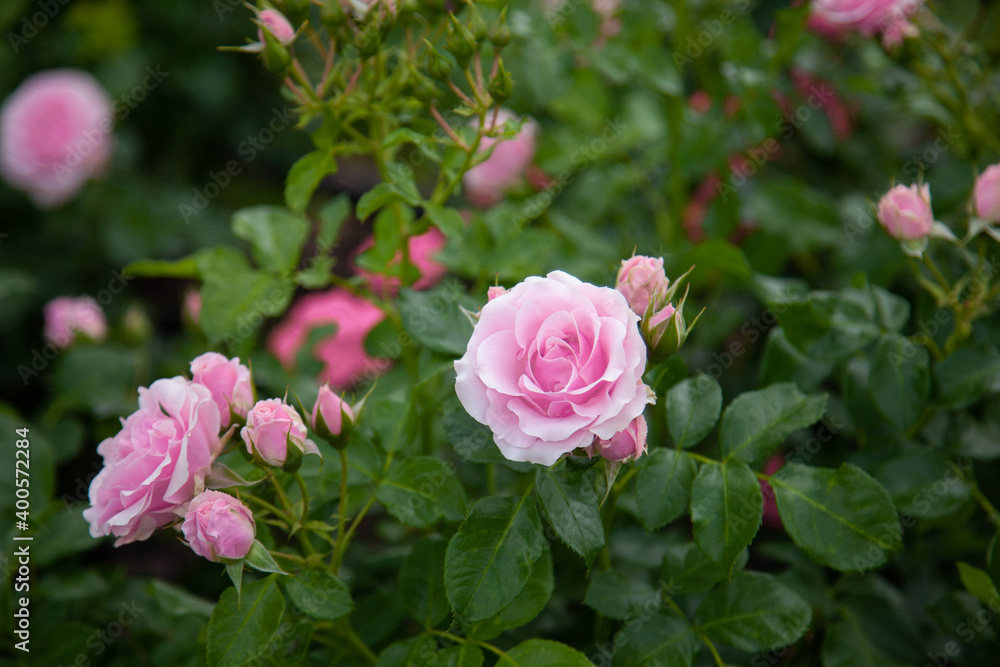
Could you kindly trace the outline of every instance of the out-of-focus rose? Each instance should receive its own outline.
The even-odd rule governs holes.
[[[300,299],[290,310],[284,321],[273,331],[268,344],[269,349],[288,369],[295,368],[297,354],[307,340],[311,331],[319,327],[336,325],[336,331],[318,342],[312,350],[314,356],[326,364],[319,378],[338,390],[346,390],[365,376],[373,377],[386,369],[386,362],[367,356],[364,347],[364,339],[373,328],[384,319],[384,313],[372,303],[341,289],[333,289],[325,292],[308,294]]]
[[[189,504],[181,529],[185,539],[194,552],[214,562],[224,559],[241,559],[249,553],[255,538],[255,523],[252,513],[248,507],[238,499],[223,492],[207,490],[195,497]]]
[[[408,241],[409,261],[417,269],[419,276],[412,285],[412,289],[417,290],[429,289],[439,283],[447,273],[446,267],[435,260],[434,256],[446,246],[446,237],[436,228],[432,228],[424,233],[410,237]],[[357,267],[356,272],[367,279],[369,289],[373,294],[384,295],[394,295],[400,287],[401,279],[397,276],[385,276]],[[359,254],[374,245],[374,239],[370,236],[358,248]],[[401,261],[401,253],[397,252],[393,260],[393,265],[398,266]]]
[[[795,89],[801,99],[814,108],[818,104],[826,115],[835,138],[842,142],[848,140],[853,133],[853,113],[851,109],[829,81],[821,78],[802,68],[795,67],[790,70],[790,78]]]
[[[88,295],[79,297],[59,297],[47,303],[44,309],[44,337],[58,347],[65,348],[72,344],[79,333],[97,342],[103,341],[107,334],[107,325],[104,313],[97,301]]]
[[[89,491],[90,506],[82,514],[90,524],[90,534],[94,537],[113,535],[117,537],[115,546],[148,538],[156,528],[166,525],[182,514],[189,501],[204,489],[205,478],[221,447],[218,410],[208,389],[181,377],[157,380],[149,388],[139,387],[139,409],[122,422],[122,429],[118,434],[101,442],[97,449],[104,460],[104,466],[91,483]]]
[[[219,409],[221,429],[225,429],[230,425],[233,412],[243,419],[254,402],[254,393],[249,368],[239,362],[239,358],[230,359],[216,352],[207,352],[192,360],[190,367],[194,382],[203,385],[211,391],[212,397]]]
[[[808,25],[810,30],[830,39],[838,39],[847,33],[855,31],[869,37],[882,32],[885,46],[891,46],[902,40],[903,36],[914,32],[907,18],[918,10],[924,0],[813,0]]]
[[[322,437],[338,440],[343,440],[342,436],[349,435],[352,428],[355,416],[351,406],[342,399],[340,395],[331,390],[327,385],[320,387],[317,399],[314,405],[311,417],[311,424],[314,431]]]
[[[630,423],[628,427],[607,440],[598,439],[592,447],[592,451],[610,461],[619,461],[631,458],[638,459],[646,452],[647,430],[647,424],[644,417],[640,415]]]
[[[457,372],[456,394],[471,417],[490,427],[501,453],[510,460],[552,465],[561,455],[592,444],[595,437],[609,439],[629,425],[652,399],[641,378],[646,364],[646,347],[637,326],[639,318],[619,291],[591,285],[558,270],[545,277],[531,277],[484,305],[464,356],[454,364]]]
[[[759,480],[760,485],[763,498],[763,521],[766,526],[777,529],[783,528],[783,523],[778,512],[773,488],[766,480]],[[784,454],[780,451],[775,453],[768,459],[763,468],[763,472],[768,475],[774,475],[781,469],[784,463]]]
[[[478,151],[483,152],[493,148],[492,152],[486,160],[476,165],[464,175],[463,180],[467,200],[473,205],[482,208],[488,208],[501,200],[505,192],[519,182],[534,158],[536,144],[537,126],[530,118],[522,125],[520,130],[514,138],[498,142],[494,137],[482,137]],[[497,117],[495,128],[499,130],[509,121],[518,117],[508,109],[501,109]]]
[[[634,312],[641,317],[645,316],[651,302],[657,307],[657,299],[663,295],[669,286],[669,281],[665,274],[663,266],[663,259],[644,256],[635,256],[623,261],[617,276],[616,289],[623,294]]]
[[[995,164],[986,168],[976,181],[974,192],[975,208],[977,217],[995,223],[1000,221],[1000,164]]]
[[[299,451],[290,454],[293,459],[308,453],[320,455],[319,451],[315,444],[307,438],[307,430],[301,417],[295,409],[280,399],[266,399],[257,402],[246,415],[246,426],[241,429],[241,436],[247,447],[247,451],[252,454],[256,453],[264,462],[271,466],[282,467],[290,457],[288,446],[294,447]]]
[[[201,296],[199,291],[195,289],[191,289],[185,293],[182,306],[182,313],[195,325],[199,324],[202,304]]]
[[[507,293],[508,291],[507,289],[501,286],[491,286],[488,290],[488,301],[491,301]]]
[[[889,234],[898,240],[915,240],[924,238],[929,234],[934,223],[929,186],[915,184],[908,186],[900,185],[893,186],[880,200],[877,207],[877,218]]]
[[[8,98],[0,109],[0,173],[10,185],[25,192],[39,208],[51,208],[71,200],[86,181],[101,174],[109,159],[113,142],[111,135],[114,118],[112,101],[96,79],[87,72],[73,69],[55,69],[41,72],[26,79]]]
[[[295,30],[285,16],[281,13],[272,9],[264,9],[259,14],[258,19],[278,41],[286,45],[290,43],[293,39],[295,34]],[[263,33],[264,27],[258,28],[258,39],[260,43],[264,43],[265,39]]]

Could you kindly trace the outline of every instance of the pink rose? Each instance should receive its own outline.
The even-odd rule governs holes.
[[[790,78],[797,93],[808,105],[811,101],[819,104],[826,115],[835,138],[842,142],[848,140],[853,133],[853,115],[851,110],[830,81],[821,78],[802,68],[793,67],[790,71]]]
[[[498,142],[496,138],[486,136],[480,140],[479,152],[484,152],[493,147],[493,151],[488,158],[465,173],[463,183],[468,201],[479,208],[488,208],[501,200],[505,192],[519,182],[534,158],[537,127],[533,120],[528,120],[522,126],[520,131],[514,138]],[[497,117],[495,128],[498,132],[508,121],[516,118],[515,113],[502,108]]]
[[[912,184],[908,187],[900,184],[893,187],[880,199],[877,208],[878,220],[892,237],[898,240],[916,240],[926,237],[930,232],[934,222],[929,186]]]
[[[433,258],[446,246],[446,238],[437,228],[431,228],[425,233],[410,237],[408,241],[409,261],[417,269],[419,277],[412,285],[413,290],[423,290],[434,286],[442,280],[447,272],[447,268]],[[378,295],[393,295],[398,292],[401,282],[399,276],[385,276],[360,268],[356,268],[357,274],[365,277],[371,292]],[[374,245],[374,239],[370,236],[357,248],[359,254]],[[397,252],[392,265],[398,266],[401,261],[401,252]]]
[[[252,513],[248,507],[238,499],[223,492],[209,490],[201,493],[190,502],[181,529],[185,539],[194,552],[214,562],[224,559],[241,559],[249,553],[255,538],[255,523]]]
[[[41,72],[26,79],[8,98],[0,109],[0,173],[10,185],[25,192],[39,208],[51,208],[69,201],[86,181],[101,174],[109,159],[113,142],[110,135],[114,118],[112,103],[106,92],[91,74],[76,69],[58,69]]]
[[[243,419],[254,402],[254,392],[249,368],[239,363],[239,358],[230,359],[216,352],[207,352],[192,360],[190,367],[194,382],[208,388],[219,411],[221,429],[225,429],[230,425],[233,412]]]
[[[657,299],[669,288],[669,281],[665,274],[663,266],[663,259],[643,256],[634,256],[627,260],[623,260],[617,276],[616,289],[623,294],[634,312],[644,318],[652,300],[655,309]]]
[[[307,430],[301,417],[295,409],[280,399],[266,399],[257,402],[246,416],[246,426],[241,429],[241,436],[250,454],[256,453],[264,462],[271,466],[280,467],[284,465],[289,456],[288,445],[296,447],[301,455],[309,453],[319,455],[319,451],[315,444],[307,438]]]
[[[908,17],[918,10],[923,0],[813,0],[808,25],[809,29],[827,38],[838,39],[848,32],[856,31],[866,36],[882,33],[888,36],[887,46],[891,45],[897,37],[901,39],[902,35],[909,32]]]
[[[265,40],[263,32],[264,27],[279,41],[283,44],[287,45],[294,39],[295,31],[285,16],[281,13],[272,9],[265,9],[259,13],[258,19],[263,27],[258,28],[258,40],[262,45]]]
[[[986,168],[976,181],[974,192],[975,208],[977,217],[990,222],[1000,222],[1000,164],[995,164]]]
[[[205,478],[221,447],[218,410],[208,389],[180,377],[156,380],[149,388],[139,387],[139,409],[122,422],[122,429],[118,434],[101,442],[97,449],[104,459],[104,466],[92,482],[89,491],[90,507],[83,512],[92,536],[113,535],[117,537],[115,546],[148,538],[154,530],[176,520],[193,496],[203,491]]]
[[[638,459],[646,452],[647,430],[647,424],[644,417],[640,415],[629,424],[627,428],[621,431],[608,440],[600,439],[596,441],[592,447],[593,452],[610,461],[620,461],[631,458]]]
[[[759,481],[763,497],[763,521],[766,526],[777,529],[783,528],[783,523],[778,512],[773,487],[766,481],[762,479]],[[766,462],[763,469],[763,473],[770,475],[776,474],[782,467],[784,463],[784,454],[780,451],[774,453]]]
[[[350,405],[342,400],[341,396],[331,390],[327,385],[321,386],[311,416],[312,429],[322,436],[334,438],[349,433],[355,417],[354,413]]]
[[[74,341],[78,333],[98,342],[103,341],[107,334],[107,323],[102,309],[94,298],[88,296],[79,297],[59,297],[47,303],[44,309],[44,337],[59,348],[66,348]]]
[[[319,378],[339,390],[348,389],[365,376],[373,377],[385,369],[386,362],[369,357],[365,352],[364,339],[373,328],[385,318],[384,313],[372,303],[340,288],[323,292],[309,294],[301,298],[290,310],[286,318],[271,334],[268,347],[287,369],[295,368],[298,351],[306,342],[310,331],[316,328],[336,324],[336,331],[318,342],[312,351],[315,356],[326,364]]]
[[[202,305],[202,299],[198,290],[192,289],[185,293],[182,306],[182,313],[195,325],[199,324]]]
[[[488,301],[491,301],[508,292],[508,290],[501,286],[492,286],[488,288]]]
[[[650,401],[648,389],[641,380],[646,365],[646,349],[637,325],[639,320],[619,291],[586,283],[558,270],[545,277],[531,277],[484,305],[464,356],[454,364],[457,372],[456,394],[471,416],[492,429],[496,444],[507,459],[551,465],[564,454],[592,444],[595,437],[609,439],[629,425]]]

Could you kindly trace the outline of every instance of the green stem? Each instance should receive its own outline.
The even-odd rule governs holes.
[[[459,636],[448,632],[434,629],[427,629],[426,632],[449,640],[458,643],[466,643],[484,648],[502,658],[506,657],[506,652],[487,642]]]
[[[283,508],[285,509],[285,518],[289,520],[290,535],[294,533],[309,556],[315,554],[315,550],[305,534],[298,530],[302,525],[295,526],[297,522],[294,518],[296,514],[293,507],[283,489],[274,474],[270,469],[266,469],[267,475]]]
[[[303,505],[300,517],[300,524],[304,526],[308,522],[309,504],[308,493],[306,488],[305,481],[300,472],[294,472],[294,478],[300,490]]]
[[[948,464],[954,473],[968,485],[972,496],[976,499],[987,514],[988,518],[1000,529],[1000,513],[985,495],[981,492],[975,479],[965,474],[963,470],[953,462],[949,460]]]
[[[349,619],[345,618],[338,629],[339,633],[345,638],[350,645],[367,664],[374,665],[378,663],[378,657],[360,638],[351,626]]]
[[[348,463],[345,449],[341,447],[338,451],[340,458],[341,469],[340,494],[338,509],[337,538],[333,551],[331,555],[330,567],[335,573],[339,568],[340,562],[337,557],[345,534],[346,516],[348,505],[348,487],[347,483],[348,471]]]

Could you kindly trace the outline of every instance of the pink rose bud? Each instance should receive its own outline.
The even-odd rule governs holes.
[[[669,288],[669,281],[664,271],[662,258],[655,258],[643,256],[634,256],[627,260],[623,260],[616,281],[616,289],[625,296],[630,306],[637,315],[644,317],[651,303],[656,307],[656,300]]]
[[[241,559],[249,553],[255,538],[255,523],[252,513],[248,507],[238,499],[223,492],[207,490],[195,497],[189,504],[181,529],[185,539],[194,552],[216,563],[221,559],[232,560]]]
[[[976,215],[980,218],[995,223],[1000,222],[1000,164],[995,164],[986,168],[976,181],[974,193]]]
[[[839,39],[851,32],[857,32],[868,37],[881,33],[888,36],[890,41],[907,32],[900,24],[908,24],[907,19],[922,5],[922,0],[813,0],[811,4],[811,13],[807,24],[809,29],[829,39]]]
[[[114,119],[112,101],[95,78],[84,71],[72,69],[47,70],[29,77],[9,96],[0,109],[0,175],[12,186],[25,192],[39,208],[52,208],[71,200],[86,181],[101,175],[109,159],[113,142],[110,135]]]
[[[713,104],[713,100],[710,94],[703,90],[700,89],[693,92],[688,99],[688,105],[693,111],[699,115],[702,115],[708,112],[711,108]]]
[[[915,240],[923,238],[929,234],[934,223],[929,186],[912,184],[908,187],[900,184],[893,187],[880,200],[877,207],[877,217],[888,233],[897,240]]]
[[[122,422],[122,429],[118,434],[101,442],[97,449],[104,461],[104,466],[91,483],[89,491],[90,506],[82,514],[89,523],[91,536],[113,535],[117,537],[115,546],[149,538],[154,530],[176,520],[192,497],[204,490],[206,477],[222,446],[219,436],[219,412],[208,389],[180,377],[156,380],[149,388],[139,387],[139,409]]]
[[[239,358],[230,359],[216,352],[207,352],[197,357],[191,362],[190,367],[194,382],[202,385],[209,389],[220,413],[221,427],[224,430],[231,424],[233,414],[242,419],[246,417],[247,412],[254,403],[254,391],[249,368],[239,363]]]
[[[610,461],[619,461],[632,458],[637,460],[646,452],[647,424],[644,417],[640,415],[630,423],[628,427],[618,433],[608,440],[598,439],[593,446],[595,453]]]
[[[478,150],[483,153],[493,147],[492,152],[488,158],[465,173],[463,180],[466,196],[470,203],[480,208],[488,208],[501,200],[505,192],[521,180],[534,157],[537,131],[537,125],[531,120],[527,120],[514,138],[498,142],[496,138],[487,136],[482,138]],[[515,113],[502,108],[497,117],[495,129],[499,130],[509,121],[516,118]]]
[[[59,297],[49,302],[44,309],[44,335],[47,340],[58,347],[65,348],[72,344],[79,333],[96,342],[103,341],[107,334],[107,325],[103,311],[95,299],[89,296],[79,297]]]
[[[307,438],[307,430],[301,417],[295,409],[280,399],[266,399],[257,402],[247,414],[246,425],[241,431],[241,436],[247,447],[247,451],[260,457],[266,464],[276,467],[285,467],[287,462],[290,468],[296,468],[303,454],[320,454],[315,444]]]
[[[500,296],[507,293],[507,289],[501,286],[491,286],[488,290],[488,301],[491,301]]]
[[[339,390],[347,389],[366,377],[375,377],[389,366],[385,359],[372,358],[365,351],[364,340],[372,329],[385,318],[383,311],[369,301],[341,289],[336,289],[308,294],[300,299],[289,311],[285,320],[274,329],[268,343],[268,348],[288,370],[295,368],[298,355],[313,329],[335,325],[335,331],[320,340],[310,353],[325,364],[319,379]]]
[[[417,271],[419,276],[410,287],[415,290],[428,289],[438,284],[447,273],[447,268],[433,257],[446,246],[446,237],[436,228],[431,228],[425,233],[410,237],[408,241],[409,261]],[[397,293],[402,281],[398,276],[385,276],[357,267],[356,273],[366,278],[371,293],[378,295],[393,295]],[[370,237],[359,245],[357,253],[361,253],[374,245],[374,237]],[[398,251],[391,264],[398,266],[401,261],[402,253]]]
[[[296,32],[284,15],[277,11],[272,9],[265,9],[259,13],[258,19],[263,26],[258,29],[258,39],[262,44],[265,41],[263,32],[264,26],[279,41],[283,44],[288,45],[293,39]]]
[[[350,434],[354,420],[354,413],[350,405],[343,401],[341,397],[326,385],[320,387],[318,396],[311,415],[311,424],[314,431],[322,437],[328,438],[335,443],[341,443],[346,444],[346,437]]]
[[[783,523],[778,512],[773,488],[766,480],[759,480],[760,485],[763,497],[763,524],[769,527],[778,529],[783,528]],[[773,454],[764,465],[763,472],[768,475],[773,475],[781,469],[784,463],[784,454],[780,451]]]
[[[195,325],[199,324],[202,305],[200,293],[198,290],[192,289],[185,293],[182,308],[183,314]]]

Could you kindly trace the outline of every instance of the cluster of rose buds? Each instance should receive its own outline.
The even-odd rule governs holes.
[[[676,294],[690,270],[672,283],[666,276],[662,259],[644,256],[634,256],[623,261],[616,280],[616,289],[624,295],[633,311],[641,318],[641,330],[648,346],[651,360],[663,359],[677,352],[686,339],[697,318],[689,324],[684,319],[683,308],[687,295],[687,288],[675,307]]]

